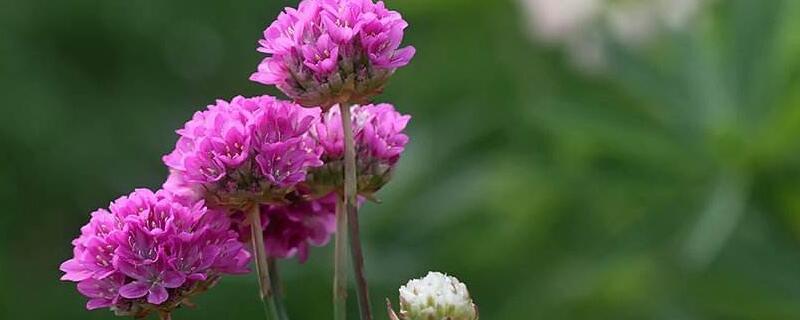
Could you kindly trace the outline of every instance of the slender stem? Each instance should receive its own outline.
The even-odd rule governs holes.
[[[159,319],[162,320],[172,320],[171,313],[169,312],[160,312],[159,315]]]
[[[372,316],[367,283],[364,274],[363,256],[359,234],[359,228],[357,208],[357,185],[355,148],[350,111],[350,106],[340,106],[344,133],[344,165],[345,169],[344,190],[344,202],[347,215],[350,246],[354,273],[356,281],[356,286],[360,312],[362,320],[372,320]]]
[[[361,314],[361,320],[372,320],[371,306],[369,296],[368,286],[364,270],[364,261],[361,243],[359,233],[359,226],[357,208],[355,204],[348,203],[347,206],[349,229],[351,252],[354,274],[355,274],[356,288]]]
[[[334,263],[334,282],[333,286],[334,304],[334,320],[346,320],[347,286],[347,214],[344,208],[344,200],[342,196],[338,196],[336,206],[336,225]]]
[[[281,319],[289,319],[288,315],[283,299],[283,289],[278,270],[277,262],[276,262],[275,258],[270,257],[267,259],[270,281],[273,287],[273,299],[275,300],[278,313]]]
[[[249,215],[251,226],[251,231],[252,245],[254,249],[254,259],[256,263],[256,270],[260,286],[260,297],[264,306],[266,315],[268,319],[276,320],[280,319],[277,308],[277,304],[274,298],[270,281],[269,269],[266,251],[264,243],[262,226],[261,222],[259,205],[255,204],[249,211]]]

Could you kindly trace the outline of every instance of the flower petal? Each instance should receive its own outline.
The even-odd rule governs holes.
[[[94,310],[96,309],[108,307],[112,305],[112,301],[109,299],[100,298],[96,298],[88,301],[86,305],[87,310]]]
[[[175,288],[179,287],[185,283],[186,279],[185,275],[179,272],[169,271],[163,272],[163,283],[164,287],[171,288]]]
[[[167,290],[163,286],[159,285],[154,285],[150,290],[147,298],[147,302],[155,305],[159,305],[168,299],[169,296]]]
[[[134,299],[144,297],[147,293],[150,288],[150,284],[145,282],[139,281],[135,281],[125,285],[120,288],[119,293],[122,297],[130,299]]]
[[[187,278],[187,280],[196,281],[204,281],[208,278],[207,277],[205,274],[201,273],[196,273],[189,275]]]
[[[62,280],[79,282],[87,279],[92,276],[93,272],[84,267],[82,264],[75,259],[71,259],[66,261],[60,265],[60,270],[66,273],[60,278]]]

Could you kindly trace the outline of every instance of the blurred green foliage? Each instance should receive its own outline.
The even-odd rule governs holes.
[[[410,0],[388,2],[410,20],[406,43],[415,45],[419,53],[410,66],[398,72],[380,100],[391,102],[414,117],[409,130],[413,140],[394,180],[382,193],[383,205],[368,204],[363,211],[364,240],[374,308],[381,311],[383,297],[396,298],[396,289],[408,279],[434,269],[450,273],[466,282],[486,319],[800,319],[800,118],[800,1],[719,0],[689,32],[667,35],[651,48],[636,51],[610,44],[611,57],[606,73],[589,75],[571,66],[558,49],[543,47],[530,39],[517,3],[510,1]],[[0,124],[0,246],[0,319],[112,319],[108,311],[87,312],[73,284],[58,281],[58,265],[72,254],[70,243],[90,212],[136,187],[158,188],[166,174],[159,158],[175,144],[174,129],[213,99],[277,92],[246,80],[261,58],[254,48],[263,29],[289,1],[92,1],[0,0],[0,86],[3,98]],[[331,311],[331,247],[316,249],[307,263],[283,262],[289,311],[295,319],[328,319]],[[230,277],[197,301],[198,309],[177,312],[175,319],[261,319],[254,276]]]

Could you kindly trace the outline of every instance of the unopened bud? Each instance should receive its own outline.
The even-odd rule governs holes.
[[[425,278],[411,280],[399,289],[400,297],[400,312],[398,317],[390,308],[390,318],[401,320],[478,320],[477,308],[470,297],[467,287],[456,278],[437,272],[429,272]]]

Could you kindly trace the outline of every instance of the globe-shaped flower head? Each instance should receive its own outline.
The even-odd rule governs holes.
[[[390,76],[398,68],[407,65],[416,52],[412,46],[400,48],[407,23],[398,12],[387,9],[382,1],[375,3],[371,0],[303,0],[296,9],[287,7],[265,31],[258,50],[268,55],[259,65],[257,70],[249,79],[267,85],[275,85],[288,96],[304,106],[321,106],[326,109],[338,103],[348,104],[365,103],[373,96],[379,94]]]
[[[211,206],[233,209],[243,209],[254,204],[281,202],[284,195],[290,192],[299,183],[304,181],[309,168],[322,165],[319,158],[321,150],[307,132],[319,118],[320,108],[303,108],[298,105],[266,96],[247,98],[239,96],[228,102],[220,100],[203,111],[197,112],[184,128],[177,131],[180,137],[173,152],[163,157],[163,161],[171,169],[171,175],[164,187],[184,198],[193,198],[192,193],[197,192],[196,198],[205,198]]]
[[[364,196],[369,197],[385,185],[390,179],[396,165],[409,140],[408,136],[403,133],[411,117],[397,112],[393,106],[389,104],[351,106],[351,116],[354,134],[356,156],[357,187],[358,193]],[[339,106],[334,106],[322,116],[321,120],[311,130],[312,135],[323,149],[321,159],[325,162],[323,166],[312,169],[307,182],[315,194],[326,194],[342,186],[344,149],[344,140]]]
[[[146,316],[149,312],[168,313],[180,306],[191,297],[206,290],[217,282],[222,275],[246,273],[250,255],[239,240],[237,233],[230,229],[231,221],[227,216],[218,211],[207,209],[202,201],[190,204],[179,200],[166,191],[153,192],[146,189],[138,189],[128,196],[121,197],[112,203],[108,210],[102,209],[92,212],[90,222],[81,229],[81,235],[72,242],[74,246],[74,257],[62,264],[60,269],[65,272],[62,280],[78,282],[77,290],[89,299],[86,307],[90,309],[109,308],[119,315]]]
[[[439,272],[429,272],[424,278],[411,280],[399,289],[400,297],[400,309],[399,316],[391,310],[391,305],[387,303],[390,319],[395,320],[478,320],[477,308],[474,304],[465,285],[456,278]]]

